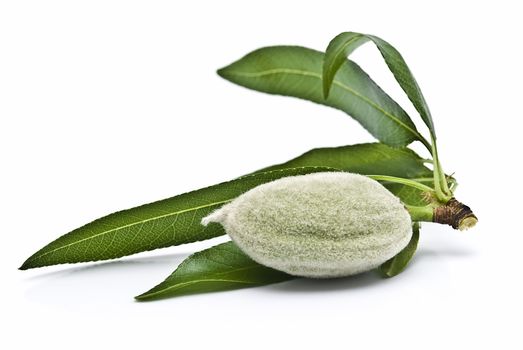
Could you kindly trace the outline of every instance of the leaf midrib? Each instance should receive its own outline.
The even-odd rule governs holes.
[[[140,299],[149,298],[156,295],[165,293],[170,290],[174,289],[174,290],[182,288],[188,285],[200,283],[205,282],[228,282],[244,284],[258,284],[257,282],[251,281],[243,281],[234,279],[214,278],[204,278],[202,279],[198,279],[185,282],[177,283],[173,285],[154,292],[145,294],[138,297]],[[235,269],[233,270],[215,274],[215,276],[220,274],[231,273],[241,271],[246,271],[252,269],[259,268],[259,265],[255,265],[247,267]]]
[[[369,105],[380,112],[393,121],[411,133],[419,140],[421,139],[421,135],[415,130],[410,127],[393,115],[384,110],[379,106],[364,96],[358,93],[354,90],[349,87],[338,80],[334,79],[332,83],[347,91],[356,97],[362,100]],[[287,68],[274,68],[268,70],[257,72],[230,72],[231,74],[240,76],[249,77],[259,77],[267,75],[278,74],[290,74],[313,77],[322,80],[322,75],[318,73],[307,71],[295,69]]]
[[[183,213],[193,211],[217,205],[226,203],[231,201],[233,199],[228,199],[221,201],[210,203],[196,207],[189,208],[182,210],[170,213],[152,217],[147,219],[138,221],[125,225],[121,226],[105,231],[99,233],[71,243],[61,246],[33,257],[31,260],[35,260],[40,259],[45,256],[55,252],[61,250],[88,240],[90,240],[103,235],[137,225],[143,224],[150,221],[160,219],[171,216],[183,214]]]

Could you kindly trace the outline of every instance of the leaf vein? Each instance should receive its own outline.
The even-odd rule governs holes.
[[[345,90],[360,99],[408,131],[414,135],[419,139],[421,138],[421,135],[396,117],[383,109],[379,106],[364,96],[349,87],[338,80],[333,80],[333,84],[334,84]],[[295,69],[285,68],[275,68],[267,70],[258,72],[231,72],[231,74],[247,77],[254,77],[252,78],[261,77],[266,75],[285,74],[290,74],[314,77],[320,80],[323,78],[321,74],[312,72]]]

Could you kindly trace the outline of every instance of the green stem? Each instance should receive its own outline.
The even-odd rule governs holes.
[[[419,141],[426,147],[428,151],[432,154],[432,148],[431,143],[428,142],[423,136],[419,135]]]
[[[434,208],[431,206],[412,206],[406,205],[406,207],[408,211],[411,216],[412,221],[434,222],[433,221],[433,216]]]
[[[435,137],[431,135],[432,147],[433,163],[434,183],[436,196],[440,202],[446,203],[452,198],[451,193],[449,189],[447,184],[446,177],[442,169],[439,159],[438,154]]]
[[[365,175],[368,177],[378,181],[384,181],[389,182],[398,183],[419,189],[420,190],[426,192],[433,193],[434,191],[432,188],[416,181],[409,179],[402,178],[384,175]]]

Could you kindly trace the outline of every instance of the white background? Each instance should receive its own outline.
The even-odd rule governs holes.
[[[2,1],[0,7],[0,200],[1,230],[0,347],[4,349],[49,348],[57,349],[164,348],[307,348],[392,349],[521,348],[522,297],[520,256],[522,247],[520,178],[522,111],[520,104],[522,75],[521,12],[513,1],[467,2],[344,1],[340,2],[242,1],[102,1]],[[165,249],[112,262],[53,267],[21,272],[16,269],[34,251],[64,233],[106,214],[230,179],[263,167],[292,158],[312,148],[372,141],[372,137],[344,113],[295,99],[265,95],[235,86],[219,78],[214,71],[262,45],[295,44],[322,50],[333,36],[347,29],[380,35],[400,49],[419,82],[434,114],[443,166],[459,179],[458,198],[472,207],[481,220],[475,229],[462,233],[440,225],[424,224],[418,253],[409,269],[395,279],[383,280],[371,273],[333,281],[300,280],[274,286],[140,303],[132,298],[166,277],[186,255],[221,240]],[[415,113],[374,49],[369,43],[353,57],[415,117]]]

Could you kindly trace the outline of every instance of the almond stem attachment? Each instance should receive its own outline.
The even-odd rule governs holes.
[[[448,202],[441,206],[434,208],[433,218],[433,222],[450,225],[455,229],[466,230],[472,227],[476,224],[478,220],[477,218],[469,207],[458,201],[454,198],[451,198]]]

